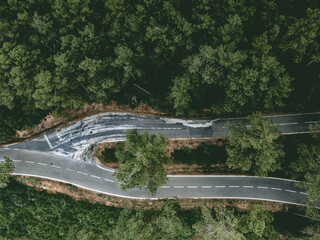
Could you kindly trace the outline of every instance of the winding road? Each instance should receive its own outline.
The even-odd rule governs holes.
[[[199,175],[193,176],[169,175],[167,183],[158,190],[157,194],[153,196],[145,189],[133,189],[123,192],[112,175],[113,170],[100,166],[93,162],[87,153],[93,145],[102,142],[108,142],[124,140],[126,131],[136,129],[141,132],[148,130],[152,133],[162,132],[166,137],[173,139],[184,138],[201,138],[222,137],[228,135],[228,130],[224,127],[227,121],[234,123],[241,121],[241,118],[235,119],[195,120],[186,120],[145,116],[131,114],[111,113],[104,113],[89,117],[74,123],[60,131],[54,130],[47,132],[42,136],[25,142],[8,145],[0,148],[0,159],[7,155],[15,162],[15,169],[13,174],[40,177],[72,184],[76,186],[102,193],[115,196],[140,199],[147,198],[155,199],[162,198],[205,198],[246,199],[272,201],[300,205],[305,202],[307,194],[304,189],[297,188],[294,181],[283,179],[237,176]],[[279,125],[284,134],[308,133],[310,124],[320,122],[320,113],[299,114],[270,116],[264,117],[272,120],[273,124]]]

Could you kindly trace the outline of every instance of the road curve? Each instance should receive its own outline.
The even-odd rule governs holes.
[[[103,113],[83,119],[60,131],[54,130],[38,138],[21,143],[13,144],[0,148],[0,159],[7,156],[14,160],[15,170],[13,174],[40,177],[72,184],[84,188],[98,192],[120,197],[141,199],[148,198],[154,199],[163,198],[203,198],[246,199],[272,201],[300,205],[306,201],[307,194],[304,189],[297,188],[294,181],[282,179],[235,176],[170,176],[166,184],[159,189],[157,194],[153,196],[145,189],[133,189],[123,192],[112,175],[113,170],[102,167],[90,161],[83,158],[83,151],[93,144],[104,141],[117,141],[125,139],[125,132],[132,129],[137,129],[141,132],[147,130],[153,133],[162,132],[167,138],[206,138],[218,136],[225,136],[229,133],[225,127],[227,121],[235,123],[244,119],[218,119],[209,121],[205,120],[187,120],[151,117],[131,114]],[[309,114],[297,114],[265,117],[272,120],[286,134],[307,133],[309,124],[320,122],[320,113],[311,113]]]

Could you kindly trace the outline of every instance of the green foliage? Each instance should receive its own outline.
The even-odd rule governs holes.
[[[119,150],[116,153],[116,157],[121,161],[118,169],[114,174],[123,190],[138,187],[141,189],[145,187],[154,195],[156,192],[158,187],[163,185],[167,179],[166,172],[163,166],[167,159],[167,151],[166,147],[168,144],[166,139],[162,134],[156,135],[152,134],[150,137],[148,130],[142,134],[139,134],[136,129],[131,131],[127,132],[127,139],[125,143],[125,151]]]
[[[228,138],[230,142],[229,146],[227,148],[227,152],[228,156],[227,163],[231,168],[239,168],[246,171],[252,170],[256,176],[267,176],[268,172],[272,172],[280,168],[280,160],[284,155],[283,146],[275,141],[282,135],[277,126],[273,126],[270,120],[263,119],[261,113],[254,113],[248,117],[248,120],[236,125],[228,124],[227,126],[230,132]]]
[[[222,207],[215,207],[216,219],[214,219],[209,209],[203,206],[202,211],[202,219],[198,222],[193,225],[193,229],[195,230],[195,237],[206,240],[216,239],[227,240],[238,240],[245,239],[242,233],[237,230],[238,224],[238,220],[234,215],[233,211],[227,209]]]
[[[184,225],[177,215],[177,213],[173,206],[166,204],[161,211],[157,211],[151,210],[144,211],[140,210],[136,211],[129,209],[125,209],[121,212],[117,226],[113,229],[109,236],[110,239],[117,239],[130,240],[137,239],[141,240],[154,239],[186,239],[180,237],[186,237],[191,235],[189,230],[188,234],[188,227]]]
[[[269,212],[265,211],[263,207],[262,206],[257,204],[248,213],[241,216],[239,222],[239,228],[242,233],[244,233],[248,240],[249,239],[272,239],[276,237],[273,234],[274,230],[271,224],[273,220],[272,216]]]
[[[6,187],[10,180],[10,173],[12,173],[14,169],[14,165],[12,160],[9,158],[5,156],[4,157],[4,161],[2,162],[0,162],[0,188],[2,188]]]

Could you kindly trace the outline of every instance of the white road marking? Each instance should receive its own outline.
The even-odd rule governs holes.
[[[100,179],[102,178],[94,175],[91,175],[91,177]]]
[[[46,135],[44,135],[44,137],[48,144],[51,150],[53,147],[51,143]]]
[[[184,186],[173,186],[173,188],[184,188]]]
[[[13,162],[21,162],[21,160],[13,160]]]
[[[187,188],[198,188],[198,186],[187,186]]]
[[[38,163],[39,165],[43,165],[44,166],[49,165],[45,163]]]
[[[102,167],[97,164],[96,165],[97,167],[106,171],[112,172],[116,172],[114,170],[108,169]]]
[[[51,167],[56,168],[62,168],[59,166],[51,165]]]
[[[295,193],[297,192],[293,190],[289,190],[285,189],[285,191]]]
[[[283,189],[279,188],[271,188],[272,190],[276,190],[281,191]]]
[[[240,186],[228,186],[231,188],[238,188]]]
[[[115,182],[113,180],[105,179],[103,180],[110,182]]]
[[[161,186],[161,188],[165,189],[170,188],[170,186]]]
[[[74,170],[67,168],[65,169],[69,171],[74,171]]]
[[[88,174],[83,172],[77,171],[77,173],[85,175],[89,175]]]
[[[308,193],[304,192],[300,192],[300,194],[306,195],[310,195]]]
[[[211,188],[211,186],[201,186],[201,188]]]
[[[243,188],[253,188],[253,186],[243,186]]]
[[[30,163],[34,164],[34,162],[30,161],[25,161],[26,163]]]
[[[268,189],[268,187],[261,186],[257,186],[257,188],[262,189]]]
[[[225,186],[215,186],[215,188],[225,188]]]
[[[303,122],[308,124],[311,123],[320,123],[320,121],[306,121],[308,122]]]

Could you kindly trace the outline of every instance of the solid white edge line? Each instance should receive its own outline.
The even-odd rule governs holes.
[[[97,167],[106,171],[113,172],[115,172],[115,170],[108,169],[100,166],[101,165],[96,164]]]
[[[121,197],[131,199],[143,199],[141,200],[147,199],[152,200],[167,199],[167,197],[159,198],[153,198],[143,197],[145,198],[139,197],[134,197],[123,195],[115,194],[102,191],[89,188],[85,187],[81,185],[72,183],[67,181],[43,176],[29,174],[15,173],[10,173],[10,175],[14,175],[29,176],[34,177],[43,178],[55,181],[57,181],[73,185],[84,189],[89,190],[96,192],[101,193],[108,195],[117,197]],[[252,200],[256,200],[272,202],[276,202],[295,205],[305,206],[305,204],[291,202],[278,200],[265,199],[261,198],[245,197],[195,197],[189,199],[238,199],[242,200],[243,199]]]

